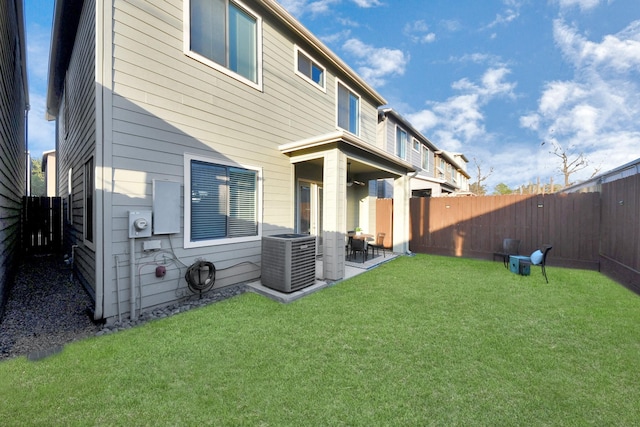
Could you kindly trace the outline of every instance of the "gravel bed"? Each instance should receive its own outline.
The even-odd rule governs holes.
[[[197,296],[173,305],[143,313],[138,320],[130,321],[127,317],[108,325],[94,323],[90,317],[93,301],[86,291],[77,280],[71,280],[69,267],[53,257],[40,257],[32,260],[19,267],[15,282],[9,294],[3,317],[0,321],[0,361],[19,356],[26,355],[29,360],[38,360],[62,350],[65,344],[92,336],[103,335],[130,328],[152,320],[166,317],[238,295],[247,290],[243,285],[233,286],[211,291],[201,297]]]

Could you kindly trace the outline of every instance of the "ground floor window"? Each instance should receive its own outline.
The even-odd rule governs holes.
[[[256,169],[234,166],[194,157],[187,157],[185,163],[185,195],[190,195],[185,201],[185,247],[203,246],[221,243],[231,239],[237,240],[246,239],[252,240],[260,235],[259,207],[260,203],[259,191],[260,171]]]
[[[94,243],[94,191],[95,185],[94,162],[93,156],[84,164],[84,186],[83,190],[84,198],[83,202],[84,202],[83,210],[84,214],[83,219],[83,224],[84,238],[85,242]]]

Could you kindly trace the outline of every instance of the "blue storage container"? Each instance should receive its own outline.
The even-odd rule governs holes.
[[[523,256],[515,256],[511,255],[509,259],[510,260],[509,265],[510,271],[513,273],[523,275],[530,275],[530,264],[529,257]]]

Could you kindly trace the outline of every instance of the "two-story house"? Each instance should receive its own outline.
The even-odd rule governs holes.
[[[467,194],[469,187],[469,175],[466,171],[467,158],[461,153],[449,153],[439,149],[426,137],[422,133],[415,129],[409,121],[392,108],[380,108],[378,118],[378,144],[381,149],[394,154],[399,158],[408,162],[417,170],[412,176],[410,183],[412,197],[435,197],[454,194]],[[378,181],[377,195],[381,198],[394,198],[393,186],[385,179]]]
[[[154,2],[87,0],[57,0],[55,9],[47,104],[49,117],[56,120],[57,189],[64,202],[68,244],[73,250],[74,271],[95,297],[95,319],[108,319],[172,302],[188,294],[184,278],[186,268],[203,259],[216,265],[215,288],[259,279],[261,274],[261,237],[288,232],[317,235],[323,270],[317,274],[327,281],[345,277],[345,235],[350,225],[370,214],[359,212],[360,201],[369,198],[368,186],[347,184],[390,177],[395,183],[393,250],[408,251],[410,175],[414,170],[411,164],[375,146],[378,109],[386,100],[274,0],[169,0]]]
[[[27,156],[26,137],[27,117],[29,109],[29,100],[27,76],[23,4],[23,0],[6,0],[0,8],[0,85],[2,89],[0,93],[0,317],[1,319],[8,290],[17,265],[20,251],[22,198],[27,194]]]

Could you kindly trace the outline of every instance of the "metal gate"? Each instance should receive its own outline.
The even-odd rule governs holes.
[[[34,255],[60,253],[62,246],[62,203],[60,197],[23,197],[22,230],[23,249],[26,255]]]

